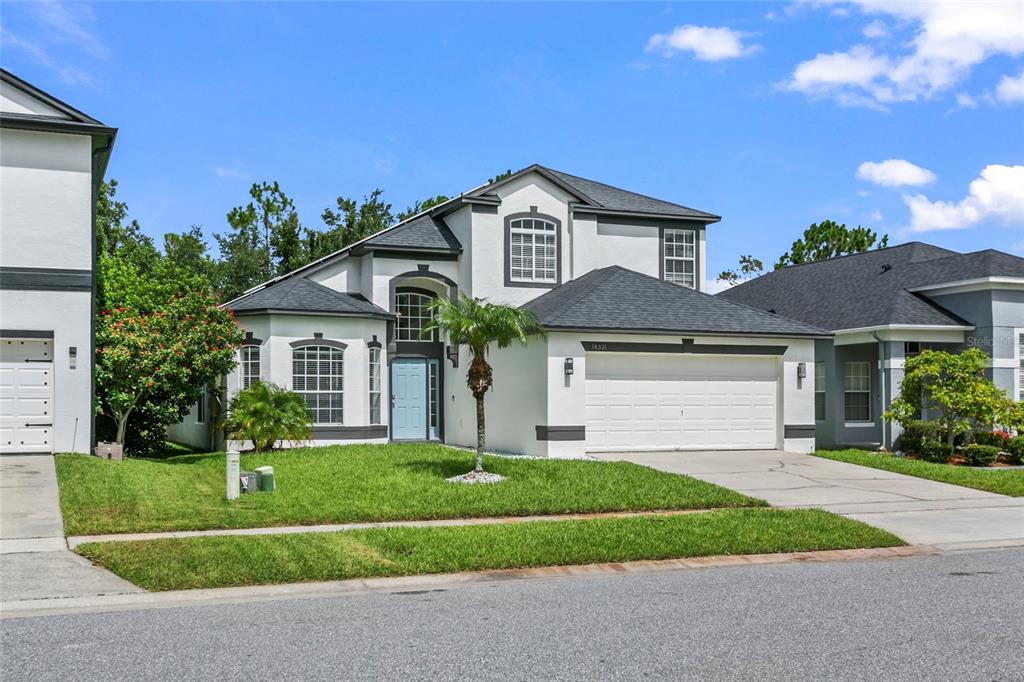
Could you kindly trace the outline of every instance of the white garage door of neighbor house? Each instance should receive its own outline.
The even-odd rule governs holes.
[[[586,444],[589,451],[626,451],[688,449],[771,449],[776,447],[777,424],[778,362],[774,357],[591,353],[586,356]]]
[[[6,339],[0,339],[0,454],[17,453],[53,453],[53,341],[49,339]]]

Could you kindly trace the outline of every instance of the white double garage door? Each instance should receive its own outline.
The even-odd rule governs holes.
[[[586,360],[586,446],[588,451],[696,450],[711,449],[772,449],[777,447],[779,416],[779,391],[780,358],[765,356],[601,353],[588,353]]]

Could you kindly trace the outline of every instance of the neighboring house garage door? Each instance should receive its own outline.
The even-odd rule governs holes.
[[[17,453],[49,453],[53,451],[53,339],[5,339],[0,339],[0,454]]]
[[[776,447],[777,426],[778,360],[772,357],[591,353],[586,356],[586,444],[589,451],[684,449],[771,449]]]

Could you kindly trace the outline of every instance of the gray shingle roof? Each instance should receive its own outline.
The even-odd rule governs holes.
[[[270,285],[233,301],[227,307],[238,313],[248,313],[261,312],[269,310],[282,311],[316,312],[357,317],[393,317],[390,313],[368,301],[360,295],[337,292],[325,286],[303,277],[293,277]]]
[[[550,291],[523,306],[533,311],[542,325],[550,329],[581,329],[691,333],[708,333],[795,336],[819,336],[827,334],[819,329],[775,315],[727,301],[618,266],[612,266],[589,272]]]
[[[777,270],[719,293],[719,297],[765,310],[775,310],[778,314],[826,329],[835,330],[890,325],[960,325],[971,324],[922,295],[913,293],[907,289],[990,276],[1024,277],[1024,259],[994,250],[989,250],[962,254],[920,242],[911,243]]]
[[[442,250],[456,252],[463,250],[461,244],[441,218],[436,218],[428,214],[424,214],[409,220],[366,240],[361,246],[371,248],[375,247]]]
[[[703,220],[720,220],[719,216],[680,205],[633,192],[545,167],[541,167],[588,198],[599,207],[615,211],[635,213],[646,213],[684,217],[690,217]]]

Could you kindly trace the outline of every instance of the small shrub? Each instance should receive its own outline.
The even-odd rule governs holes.
[[[1005,450],[1011,455],[1013,463],[1019,464],[1024,462],[1024,436],[1018,436],[1008,439],[1005,445]]]
[[[979,445],[992,446],[1002,449],[1005,445],[1008,438],[1008,434],[1002,431],[992,431],[990,432],[979,432],[974,434],[974,442]]]
[[[896,448],[904,452],[919,453],[921,448],[922,442],[926,440],[938,440],[940,426],[935,422],[924,420],[910,420],[902,425],[903,431],[895,444]]]
[[[990,466],[995,460],[999,453],[999,448],[991,445],[985,445],[976,444],[966,446],[963,450],[963,456],[969,466]]]
[[[229,404],[227,421],[223,428],[232,440],[251,441],[256,452],[272,449],[278,441],[307,441],[311,435],[311,416],[306,401],[301,395],[265,382],[256,382],[238,393]]]
[[[953,454],[953,448],[944,442],[936,440],[922,440],[917,453],[920,458],[930,462],[947,463]]]

